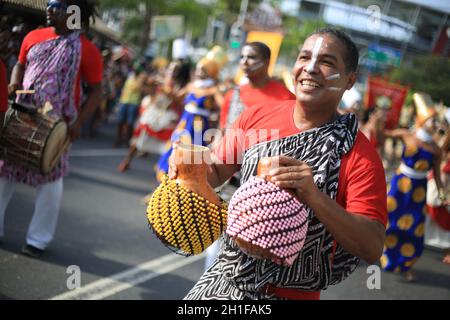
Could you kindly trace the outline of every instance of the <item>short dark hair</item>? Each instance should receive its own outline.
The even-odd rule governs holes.
[[[333,28],[327,27],[313,32],[310,36],[319,34],[320,35],[326,34],[331,35],[338,39],[343,44],[346,49],[346,55],[344,58],[344,64],[345,62],[347,72],[351,71],[356,72],[357,68],[358,68],[359,56],[358,50],[355,44],[351,38],[347,34],[341,30]]]
[[[270,60],[271,56],[271,51],[269,47],[264,43],[255,41],[256,42],[251,42],[245,43],[243,47],[248,46],[249,46],[253,48],[259,52],[264,60]]]

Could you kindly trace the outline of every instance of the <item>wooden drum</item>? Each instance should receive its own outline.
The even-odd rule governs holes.
[[[53,119],[37,112],[23,105],[12,103],[6,115],[4,127],[1,133],[0,138],[1,158],[9,164],[24,166],[26,168],[44,174],[48,174],[57,164],[60,157],[64,151],[67,145],[68,127],[65,121]]]

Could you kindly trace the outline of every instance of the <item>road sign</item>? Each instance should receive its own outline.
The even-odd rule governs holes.
[[[230,40],[230,47],[233,49],[237,49],[241,46],[245,39],[244,38],[244,31],[239,23],[239,20],[232,25],[230,32],[230,37],[229,42]]]
[[[396,66],[396,67],[400,66],[401,60],[401,51],[395,49],[390,47],[384,46],[379,45],[374,43],[370,43],[368,48],[367,59],[372,61],[377,64],[388,65]]]
[[[184,33],[184,16],[178,15],[173,16],[156,16],[152,18],[151,31],[151,38],[156,40],[163,41],[179,38],[183,37]]]

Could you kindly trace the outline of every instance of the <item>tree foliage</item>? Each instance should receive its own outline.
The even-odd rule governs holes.
[[[148,35],[150,31],[151,17],[157,15],[183,15],[185,18],[185,24],[186,28],[191,30],[194,37],[201,35],[204,32],[211,9],[195,1],[187,0],[102,0],[101,7],[104,11],[110,9],[126,10],[128,14],[124,22],[123,27],[124,31],[122,35],[124,39],[129,42],[140,46],[142,52],[146,48],[148,41]]]
[[[240,10],[240,1],[238,1],[216,0],[213,6],[212,13],[213,16],[222,20],[225,22],[229,23],[233,23],[237,18],[239,14]]]
[[[162,0],[101,0],[101,10],[115,9],[124,10],[128,12],[124,22],[122,36],[124,40],[139,46],[142,53],[147,48],[148,39],[148,35],[150,31],[150,27],[151,17],[154,15],[164,11],[166,7],[166,1]]]
[[[280,54],[287,58],[294,59],[297,57],[299,50],[303,43],[306,39],[308,35],[318,29],[327,26],[323,20],[305,20],[301,23],[298,18],[294,17],[284,17],[283,26],[285,34],[280,51]]]
[[[436,101],[443,101],[448,106],[450,106],[450,59],[438,56],[428,55],[424,56],[419,56],[412,61],[411,65],[404,64],[399,68],[393,70],[390,76],[393,81],[397,81],[410,87],[412,91],[419,91],[428,93]]]
[[[211,13],[212,9],[205,5],[199,4],[198,2],[190,0],[171,0],[166,2],[166,7],[164,11],[165,14],[174,15],[178,15],[182,14],[185,18],[185,25],[188,29],[192,31],[192,36],[197,37],[201,36],[204,32],[206,28],[208,21],[208,17]]]
[[[201,37],[207,29],[208,17],[213,17],[222,21],[231,26],[237,19],[240,13],[241,1],[219,0],[211,1],[210,4],[203,4],[197,1],[191,0],[101,0],[101,9],[106,10],[111,9],[126,10],[128,14],[124,22],[123,27],[124,31],[122,37],[128,42],[139,46],[143,52],[149,39],[144,35],[149,34],[151,17],[155,15],[183,15],[185,18],[185,25],[187,30],[191,30],[193,38]],[[318,20],[310,20],[300,21],[295,17],[289,16],[283,18],[283,27],[285,34],[281,49],[280,55],[284,56],[289,59],[297,57],[299,47],[304,41],[308,34],[321,27],[325,26],[325,22]],[[251,12],[264,0],[249,0],[247,12]],[[280,5],[280,0],[271,0],[270,3],[275,6]]]

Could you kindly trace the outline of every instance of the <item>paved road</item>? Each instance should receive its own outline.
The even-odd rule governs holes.
[[[131,170],[123,174],[117,172],[116,168],[127,149],[112,149],[114,126],[102,127],[99,135],[95,139],[83,138],[73,146],[71,175],[64,181],[64,197],[55,240],[40,260],[32,259],[20,254],[34,203],[34,189],[21,185],[7,209],[6,218],[6,235],[0,246],[0,299],[142,299],[151,300],[180,299],[185,295],[202,273],[204,257],[186,258],[172,254],[160,243],[149,230],[145,215],[145,207],[141,201],[142,197],[157,186],[151,171],[157,157],[151,156],[138,158],[133,162]],[[362,264],[348,280],[324,292],[323,299],[450,299],[450,267],[440,263],[441,253],[428,249],[417,265],[418,281],[412,285],[394,274],[381,274],[381,290],[368,290],[366,284],[369,276],[366,272],[367,266]],[[81,272],[80,283],[83,289],[75,293],[67,288],[76,283],[68,266],[77,266]]]

